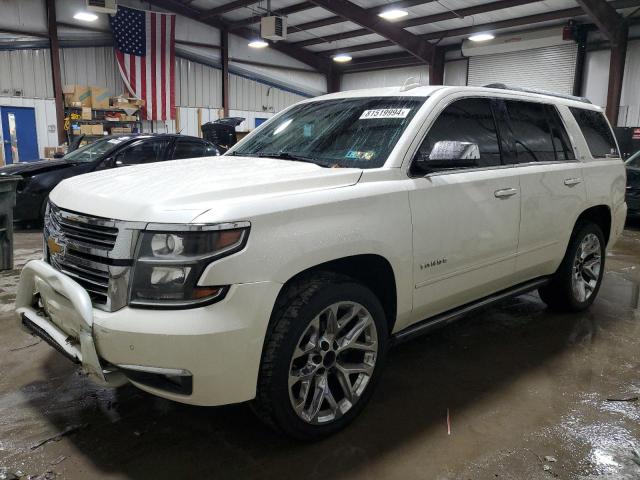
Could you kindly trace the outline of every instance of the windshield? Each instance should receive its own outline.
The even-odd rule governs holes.
[[[64,156],[64,160],[69,160],[79,162],[89,162],[97,159],[122,143],[131,139],[131,137],[117,137],[115,138],[107,138],[98,140],[71,152]]]
[[[236,155],[270,157],[310,162],[327,167],[377,168],[383,166],[389,155],[407,126],[427,98],[421,97],[380,97],[372,98],[341,99],[312,102],[295,106],[264,127],[261,131],[240,144],[229,154]]]

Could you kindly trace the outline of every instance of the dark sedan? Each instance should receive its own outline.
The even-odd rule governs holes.
[[[638,151],[625,162],[626,166],[627,179],[626,196],[626,201],[628,208],[628,217],[636,217],[640,218],[640,151]]]
[[[155,134],[147,135],[134,135],[108,136],[67,154],[62,159],[13,164],[0,168],[0,175],[16,175],[23,178],[17,185],[16,205],[14,211],[14,222],[21,224],[39,224],[42,220],[47,197],[51,191],[58,183],[67,178],[94,171],[138,164],[169,160],[219,155],[220,151],[213,143],[196,137],[168,134]]]

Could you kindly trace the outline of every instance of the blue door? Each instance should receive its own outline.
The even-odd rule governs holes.
[[[8,107],[2,106],[0,110],[5,163],[9,164],[21,162],[27,162],[39,160],[35,115],[35,108],[21,107]]]

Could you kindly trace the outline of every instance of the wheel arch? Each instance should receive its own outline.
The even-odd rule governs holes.
[[[359,254],[339,258],[327,261],[307,268],[290,277],[282,286],[275,302],[273,311],[279,308],[286,292],[291,285],[302,280],[306,277],[322,272],[329,272],[347,276],[369,288],[380,301],[384,310],[389,332],[392,332],[397,316],[398,302],[396,277],[391,263],[384,257],[378,254]]]
[[[612,221],[612,214],[609,206],[602,204],[598,205],[592,206],[584,210],[578,217],[574,225],[574,231],[579,224],[586,221],[591,221],[600,227],[605,237],[605,244],[608,244],[611,237]]]

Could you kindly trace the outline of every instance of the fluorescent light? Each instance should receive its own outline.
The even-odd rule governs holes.
[[[495,37],[493,34],[489,33],[480,33],[472,35],[468,38],[470,41],[479,42],[486,41],[494,39]]]
[[[92,22],[98,19],[98,17],[96,14],[88,12],[78,12],[74,15],[74,19],[83,21]]]
[[[348,62],[352,60],[352,58],[350,55],[346,54],[338,54],[332,57],[334,62],[343,63]]]
[[[257,39],[248,43],[248,46],[252,48],[264,48],[268,46],[269,45],[268,42],[265,41],[261,39]]]
[[[390,8],[392,9],[385,10],[378,14],[378,16],[384,19],[389,20],[395,20],[406,16],[409,14],[406,10],[395,8]]]

